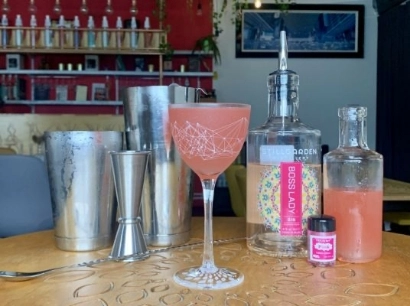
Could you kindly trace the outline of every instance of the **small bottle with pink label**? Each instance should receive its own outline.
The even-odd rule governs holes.
[[[308,261],[315,266],[334,266],[336,259],[336,221],[333,216],[325,215],[313,215],[308,218]]]

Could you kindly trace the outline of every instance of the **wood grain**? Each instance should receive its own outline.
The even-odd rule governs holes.
[[[174,272],[182,267],[201,263],[202,247],[159,253],[144,261],[131,263],[113,262],[90,267],[62,270],[35,280],[18,283],[0,281],[0,305],[183,305],[325,305],[329,306],[356,305],[410,305],[410,237],[391,233],[383,233],[383,257],[375,262],[364,264],[350,264],[338,262],[334,268],[316,268],[307,263],[305,259],[277,258],[256,255],[247,249],[245,240],[233,243],[217,245],[214,250],[216,264],[237,267],[245,274],[244,284],[228,290],[214,291],[203,291],[187,289],[174,283],[172,279]],[[93,252],[66,252],[56,249],[52,230],[0,240],[0,270],[35,270],[77,263],[106,256],[110,249]],[[246,224],[244,218],[215,217],[214,222],[214,238],[244,237]],[[192,221],[192,240],[203,239],[203,218],[194,217]]]

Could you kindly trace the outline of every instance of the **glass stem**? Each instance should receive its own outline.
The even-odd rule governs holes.
[[[214,273],[217,269],[214,263],[213,248],[213,232],[212,217],[213,209],[214,191],[216,179],[203,179],[201,181],[203,190],[204,204],[204,249],[202,265],[200,269],[205,273]]]

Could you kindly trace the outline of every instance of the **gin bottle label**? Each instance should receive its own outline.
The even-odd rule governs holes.
[[[298,162],[284,162],[277,164],[264,166],[258,184],[257,206],[266,228],[283,236],[297,236],[306,235],[307,227],[307,219],[310,215],[315,214],[319,211],[320,195],[319,177],[315,175],[315,171],[308,165]]]

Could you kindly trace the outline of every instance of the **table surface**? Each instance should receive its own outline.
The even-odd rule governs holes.
[[[375,262],[364,264],[350,264],[338,262],[335,267],[322,268],[310,266],[305,259],[276,258],[256,255],[247,249],[245,240],[216,245],[214,250],[216,263],[220,265],[236,267],[246,275],[243,284],[227,290],[205,291],[188,289],[173,283],[172,274],[183,266],[199,264],[201,260],[202,247],[170,251],[156,254],[144,261],[130,263],[112,262],[93,266],[60,270],[37,279],[24,282],[14,282],[0,281],[0,295],[1,305],[129,305],[277,305],[285,306],[320,305],[334,306],[351,305],[410,305],[410,236],[388,233],[383,233],[383,257]],[[106,256],[110,249],[93,252],[66,252],[56,249],[52,231],[44,231],[0,240],[0,270],[21,270],[30,271],[77,263]],[[232,217],[215,217],[214,222],[214,239],[245,236],[245,219]],[[203,218],[193,217],[192,237],[203,238]]]
[[[391,179],[384,178],[383,181],[383,188],[384,186],[383,195],[383,200],[386,201],[410,201],[410,183],[405,182]]]

